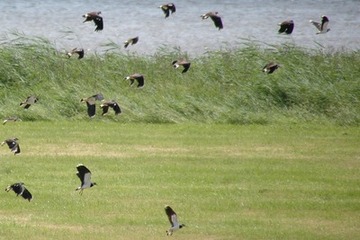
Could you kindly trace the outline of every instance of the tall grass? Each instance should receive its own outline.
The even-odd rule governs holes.
[[[291,121],[300,122],[308,121],[331,122],[343,125],[358,125],[360,121],[360,51],[346,52],[329,52],[322,49],[311,50],[291,45],[284,45],[261,47],[255,43],[251,43],[241,48],[209,52],[203,55],[194,57],[175,48],[160,48],[158,52],[151,56],[118,52],[119,47],[112,43],[107,46],[111,50],[103,54],[87,54],[84,59],[68,58],[45,39],[19,35],[3,42],[0,48],[0,113],[3,118],[14,114],[25,120],[86,119],[86,108],[78,100],[101,91],[107,99],[114,99],[118,101],[124,112],[120,117],[116,118],[111,115],[105,117],[114,121],[133,122],[172,123],[183,122],[222,123],[244,124],[253,123],[265,124],[275,122]],[[123,77],[136,72],[144,74],[146,82],[143,89],[132,88]],[[172,68],[171,61],[183,57],[188,58],[192,63],[190,70],[184,74]],[[21,100],[33,93],[39,97],[39,102],[27,111],[23,111],[18,106]],[[263,74],[262,67],[270,61],[276,61],[282,66],[271,75]]]

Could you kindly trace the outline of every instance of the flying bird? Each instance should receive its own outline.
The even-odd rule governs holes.
[[[16,138],[11,138],[7,139],[1,143],[1,147],[2,146],[6,143],[11,151],[12,153],[13,151],[14,155],[19,154],[20,152],[20,147],[17,141],[19,140],[19,139],[15,137]]]
[[[125,76],[125,80],[130,80],[130,86],[132,86],[133,85],[135,80],[138,82],[137,87],[138,88],[142,88],[144,85],[144,76],[141,74],[136,73],[131,75],[130,75],[126,77]]]
[[[97,11],[99,12],[90,12],[83,15],[84,19],[85,17],[84,23],[88,21],[93,21],[95,25],[96,26],[95,31],[99,31],[103,30],[104,25],[103,22],[103,18],[100,16],[101,12],[102,11]]]
[[[69,52],[67,52],[68,57],[70,58],[73,54],[77,54],[78,55],[78,59],[82,59],[84,56],[84,49],[82,48],[75,48],[73,49]]]
[[[137,37],[131,38],[130,38],[124,42],[124,48],[127,48],[130,44],[133,45],[137,43],[139,39],[138,35]]]
[[[8,122],[12,122],[21,121],[21,119],[20,118],[16,116],[11,116],[13,117],[8,117],[4,119],[3,124],[4,125]]]
[[[222,20],[220,16],[218,16],[218,12],[210,12],[203,14],[200,16],[202,19],[206,19],[210,17],[214,23],[215,27],[216,27],[220,30],[223,29],[223,25]]]
[[[32,199],[32,194],[25,188],[24,183],[20,182],[19,183],[15,183],[11,185],[8,186],[5,190],[6,192],[10,192],[8,191],[13,190],[17,195],[18,197],[19,195],[21,196],[26,200],[28,200],[30,202]]]
[[[267,64],[263,67],[263,72],[270,74],[274,72],[274,71],[280,67],[281,66],[276,63],[272,62],[271,62]]]
[[[284,21],[278,24],[280,26],[280,30],[279,28],[278,33],[282,33],[291,34],[293,32],[294,28],[294,21],[292,20],[287,20],[285,21]]]
[[[28,109],[30,106],[38,101],[38,98],[36,96],[32,95],[30,96],[29,96],[22,102],[20,104],[21,107],[24,107],[24,109]]]
[[[81,182],[81,185],[74,190],[76,191],[80,190],[79,194],[82,194],[84,189],[93,187],[93,186],[97,184],[95,182],[91,182],[91,173],[89,169],[82,164],[78,164],[76,167],[78,172],[76,174],[79,178]]]
[[[176,60],[172,62],[173,67],[176,69],[180,67],[181,65],[183,68],[182,74],[183,73],[187,72],[190,67],[191,63],[185,60]]]
[[[102,115],[104,115],[108,112],[109,108],[109,107],[113,109],[115,113],[115,115],[117,115],[121,113],[121,109],[117,102],[116,102],[113,100],[109,101],[107,101],[103,102],[100,106],[101,107],[103,112],[102,111]]]
[[[168,236],[171,236],[173,233],[175,231],[179,229],[180,229],[186,225],[182,224],[179,224],[178,220],[177,219],[177,215],[173,209],[169,206],[165,206],[165,212],[171,225],[171,226],[166,232]]]
[[[170,13],[172,14],[176,12],[176,8],[174,4],[172,3],[167,3],[169,4],[164,4],[159,6],[159,8],[161,8],[164,13],[165,17],[165,18],[169,17]]]
[[[96,112],[96,104],[95,106],[96,100],[100,101],[104,99],[103,95],[100,93],[97,94],[93,95],[87,98],[83,98],[79,101],[82,102],[86,102],[87,106],[87,112],[89,117],[91,118],[95,116]]]
[[[322,34],[326,33],[330,31],[330,28],[328,28],[329,20],[327,16],[323,15],[321,18],[321,23],[313,21],[314,20],[310,20],[310,24],[311,22],[318,30],[319,31],[315,34]]]

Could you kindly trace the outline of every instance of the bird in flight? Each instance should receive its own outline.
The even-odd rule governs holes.
[[[169,17],[170,13],[172,14],[176,12],[176,8],[174,4],[172,3],[167,3],[169,4],[164,4],[159,6],[159,8],[161,8],[164,13],[165,17],[165,18]]]
[[[74,190],[76,191],[80,190],[79,194],[82,194],[84,189],[89,188],[90,188],[96,185],[96,183],[95,182],[91,182],[91,173],[89,169],[82,164],[78,164],[77,167],[76,166],[78,172],[76,174],[79,178],[81,182],[81,185]]]
[[[183,68],[182,74],[183,73],[187,72],[190,67],[191,63],[185,60],[176,60],[172,62],[173,67],[176,69],[180,67],[181,65]]]
[[[267,64],[263,67],[263,72],[270,74],[274,72],[274,71],[280,67],[281,66],[276,63],[272,62],[271,62]]]
[[[284,21],[278,24],[280,26],[280,30],[279,28],[278,33],[282,33],[291,34],[293,32],[294,28],[294,21],[292,20],[287,20],[285,21]]]
[[[136,73],[131,75],[130,75],[126,77],[125,76],[125,80],[130,80],[130,86],[132,86],[133,85],[135,80],[138,82],[137,87],[138,88],[142,88],[144,85],[144,76],[141,74]]]
[[[100,16],[101,12],[102,11],[97,11],[99,12],[90,12],[83,15],[83,18],[85,18],[84,23],[88,21],[93,21],[95,25],[96,26],[95,31],[99,31],[103,30],[104,25],[103,22],[103,18]]]
[[[168,236],[171,236],[173,233],[175,231],[179,229],[180,229],[186,225],[182,224],[179,224],[178,220],[177,219],[177,215],[173,209],[169,206],[165,206],[165,212],[171,225],[171,226],[166,232]]]
[[[67,52],[68,57],[70,58],[73,54],[77,54],[78,55],[78,59],[82,59],[84,56],[84,49],[82,48],[75,48],[73,49],[69,52]]]
[[[95,106],[96,100],[100,101],[104,99],[103,95],[100,93],[97,94],[93,95],[87,98],[83,98],[79,101],[82,102],[86,102],[87,108],[87,112],[89,117],[91,118],[95,116],[96,112],[96,104]]]
[[[109,107],[113,109],[115,113],[115,115],[117,115],[121,113],[121,109],[117,102],[116,102],[113,100],[109,101],[107,101],[103,102],[100,106],[101,107],[103,112],[102,111],[102,115],[105,115],[108,111]]]
[[[218,12],[209,12],[204,14],[203,13],[200,17],[203,19],[206,19],[210,17],[214,23],[215,27],[217,27],[219,30],[223,29],[223,25],[221,17],[218,14]]]
[[[30,106],[38,101],[38,98],[36,96],[32,95],[30,96],[29,96],[22,102],[20,104],[21,107],[24,107],[24,109],[28,109]]]
[[[25,188],[24,183],[20,182],[19,183],[15,183],[11,185],[8,186],[5,190],[5,191],[10,192],[8,191],[13,190],[17,195],[18,197],[19,195],[21,196],[26,200],[28,200],[30,202],[32,199],[32,194]]]
[[[311,22],[318,30],[319,31],[315,34],[322,34],[326,33],[330,31],[330,28],[328,28],[329,20],[327,16],[323,15],[321,18],[321,23],[313,21],[314,20],[310,20],[310,24]]]
[[[7,139],[1,143],[1,147],[2,146],[5,144],[7,144],[9,148],[14,154],[15,155],[20,153],[21,151],[20,152],[20,147],[17,141],[19,140],[19,139],[15,137],[16,138],[11,138]]]
[[[130,45],[133,45],[137,43],[139,39],[138,35],[137,37],[131,38],[130,38],[124,42],[124,48],[126,48]]]

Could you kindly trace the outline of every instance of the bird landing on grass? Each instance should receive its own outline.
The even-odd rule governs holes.
[[[171,226],[166,232],[168,236],[170,236],[174,233],[173,232],[184,227],[186,225],[182,224],[179,224],[177,217],[177,215],[173,209],[170,206],[166,205],[165,208],[165,212],[171,225]]]
[[[81,185],[74,190],[76,191],[80,190],[79,194],[82,194],[84,189],[89,188],[90,188],[96,185],[96,183],[95,182],[91,182],[91,173],[89,169],[82,164],[78,164],[77,167],[76,166],[78,172],[76,174],[79,178],[81,182]]]

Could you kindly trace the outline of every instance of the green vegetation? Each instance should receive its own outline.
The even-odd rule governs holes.
[[[328,122],[344,125],[358,125],[360,121],[360,51],[346,52],[325,52],[320,49],[311,51],[290,45],[260,47],[254,43],[242,48],[212,52],[194,58],[176,49],[160,49],[153,57],[119,53],[115,44],[108,44],[108,48],[113,50],[101,55],[87,55],[81,60],[74,58],[68,59],[63,52],[59,52],[52,44],[43,39],[15,35],[12,40],[5,41],[0,48],[0,112],[3,117],[17,115],[25,120],[87,119],[85,104],[80,104],[79,99],[101,91],[107,99],[116,99],[125,113],[119,117],[107,116],[107,119],[124,122],[163,123],[184,123],[199,122],[203,123],[260,124],[291,122]],[[142,90],[131,87],[124,77],[135,72],[145,74],[146,85]],[[40,99],[37,106],[26,112],[22,111],[18,108],[19,102],[31,94],[38,95]],[[180,57],[187,57],[192,63],[190,70],[185,74],[172,69],[171,62]],[[270,61],[277,61],[282,67],[274,73],[269,75],[262,73],[261,68]]]
[[[165,204],[171,205],[177,212],[181,221],[188,226],[173,235],[178,239],[358,239],[360,223],[359,146],[360,132],[358,127],[343,127],[331,125],[291,125],[283,126],[200,124],[121,124],[114,122],[57,121],[53,122],[29,122],[9,123],[2,128],[2,135],[18,135],[23,153],[14,157],[6,147],[1,148],[1,185],[4,189],[8,184],[22,180],[35,197],[30,203],[10,192],[3,191],[0,195],[0,238],[6,239],[164,239],[169,224],[163,209]],[[97,186],[85,190],[82,196],[73,190],[79,185],[75,167],[79,163],[83,163],[93,171],[93,181],[97,182]]]

